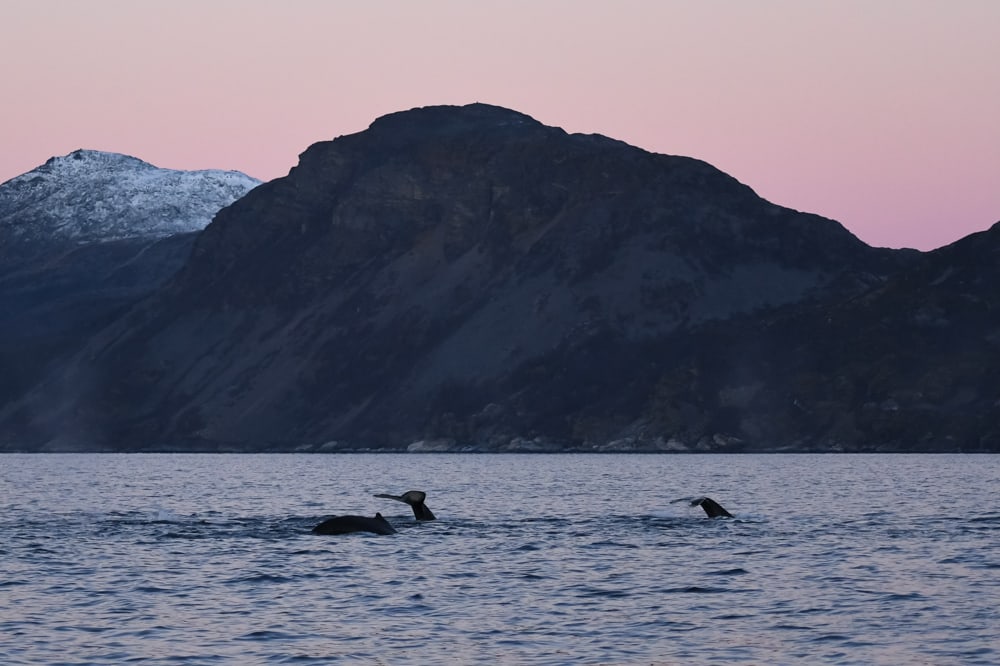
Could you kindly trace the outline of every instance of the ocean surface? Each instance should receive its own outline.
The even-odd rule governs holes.
[[[0,455],[0,664],[819,664],[1000,664],[1000,456],[972,455],[29,455]],[[372,515],[379,510],[398,528],[398,534],[313,535],[312,526],[334,513]],[[407,506],[372,495],[423,489],[438,521],[417,524]],[[701,509],[671,499],[709,494],[736,516],[709,520]]]

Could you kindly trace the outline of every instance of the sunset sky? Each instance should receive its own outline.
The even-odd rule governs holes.
[[[482,0],[366,1],[304,0],[0,0],[0,182],[32,169],[50,157],[85,148],[127,153],[166,168],[233,168],[265,180],[284,175],[309,144],[365,129],[377,116],[418,106],[484,102],[512,108],[571,132],[601,133],[654,152],[698,157],[727,172],[775,203],[834,218],[870,245],[933,249],[1000,221],[1000,0],[767,0],[732,2],[708,0]]]

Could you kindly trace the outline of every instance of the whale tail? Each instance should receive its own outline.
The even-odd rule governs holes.
[[[708,497],[699,497],[695,498],[682,498],[677,500],[673,500],[672,503],[684,501],[689,502],[691,506],[701,506],[709,517],[713,518],[720,517],[734,517],[727,510],[714,500]]]
[[[410,490],[401,495],[381,494],[375,494],[374,496],[380,498],[390,499],[408,504],[412,508],[416,521],[425,521],[436,520],[435,516],[425,503],[426,493],[422,491]]]

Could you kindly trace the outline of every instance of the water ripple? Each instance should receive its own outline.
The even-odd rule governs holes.
[[[3,541],[0,547],[0,663],[140,663],[149,664],[278,663],[648,664],[653,663],[996,663],[1000,515],[980,514],[974,498],[993,496],[999,476],[996,457],[846,456],[6,456],[0,471]],[[378,509],[399,529],[397,535],[336,537],[310,534],[311,527],[333,512],[371,515]],[[424,487],[439,521],[416,524],[405,506],[387,506],[371,495]],[[708,492],[738,516],[733,520],[708,520],[702,511],[668,500]]]

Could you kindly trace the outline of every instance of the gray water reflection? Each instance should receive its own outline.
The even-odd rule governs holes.
[[[295,456],[25,456],[3,456],[0,526],[0,660],[4,663],[118,663],[136,658],[148,663],[734,663],[996,663],[1000,510],[987,504],[998,491],[997,456],[585,456],[393,455]],[[378,509],[400,530],[394,535],[316,536],[308,530],[330,513],[373,514]],[[417,524],[406,506],[373,498],[372,494],[422,488],[439,521]],[[669,500],[699,494],[713,495],[737,517],[711,521],[700,511]]]

